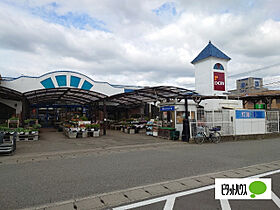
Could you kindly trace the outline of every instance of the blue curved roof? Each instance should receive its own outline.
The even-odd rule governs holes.
[[[229,57],[221,51],[211,43],[211,41],[210,40],[208,44],[199,54],[191,63],[193,64],[201,60],[205,59],[209,57],[214,57],[228,60],[232,59]]]

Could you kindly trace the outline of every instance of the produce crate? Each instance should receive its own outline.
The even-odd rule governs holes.
[[[87,131],[87,136],[89,137],[93,137],[94,135],[94,131]]]
[[[20,142],[21,141],[28,141],[28,135],[23,134],[19,134],[18,138]]]
[[[67,135],[70,139],[77,138],[77,132],[68,131]]]
[[[93,137],[99,137],[100,135],[100,130],[96,131],[93,132]]]
[[[130,127],[129,132],[129,134],[135,134],[135,129],[131,129]]]
[[[82,131],[82,138],[84,138],[88,137],[88,135],[87,131]]]

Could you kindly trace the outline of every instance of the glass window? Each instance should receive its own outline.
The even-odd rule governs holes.
[[[260,81],[259,80],[255,80],[255,87],[258,88],[260,87]]]
[[[48,89],[49,88],[55,88],[54,84],[51,78],[48,78],[42,81],[41,82],[41,83],[44,87]]]
[[[70,81],[70,86],[72,87],[76,87],[76,89],[79,85],[81,78],[75,76],[71,76]]]
[[[220,70],[224,70],[224,68],[222,64],[218,63],[217,62],[214,66],[214,69]]]
[[[59,76],[55,76],[55,77],[57,81],[58,86],[62,87],[60,86],[66,86],[67,84],[66,85],[67,81],[66,83],[67,78],[66,80],[66,75],[57,75]]]
[[[245,88],[246,84],[247,83],[242,82],[244,83],[241,83],[240,87],[241,85],[241,88]]]
[[[184,117],[185,119],[185,112],[183,111],[177,111],[176,122],[176,124],[182,124],[183,122]]]

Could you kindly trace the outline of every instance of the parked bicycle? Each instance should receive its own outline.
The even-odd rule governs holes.
[[[221,140],[221,135],[219,131],[221,130],[221,127],[219,126],[211,128],[209,128],[206,126],[200,126],[198,127],[197,128],[197,133],[194,139],[197,144],[201,144],[206,141],[208,141],[214,143],[219,143]]]

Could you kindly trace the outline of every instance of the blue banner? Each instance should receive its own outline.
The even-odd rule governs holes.
[[[253,119],[257,118],[259,119],[263,118],[264,120],[265,116],[265,111],[263,110],[236,110],[236,119]]]
[[[160,107],[160,111],[174,111],[175,109],[175,107],[173,106],[163,106],[165,107]]]

